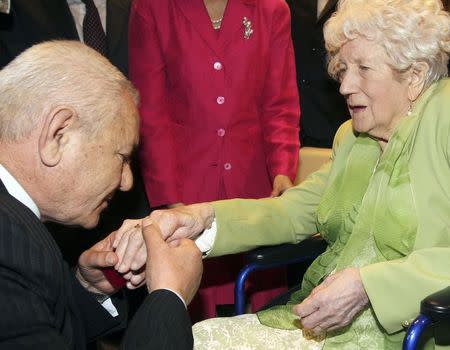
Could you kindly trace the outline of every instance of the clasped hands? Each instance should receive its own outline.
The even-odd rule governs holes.
[[[80,257],[76,275],[81,284],[90,292],[110,295],[117,291],[105,277],[101,269],[108,267],[114,267],[127,281],[127,288],[134,289],[139,287],[146,283],[149,292],[158,289],[169,289],[179,294],[187,304],[191,301],[199,286],[203,269],[202,260],[202,255],[192,239],[211,223],[214,217],[212,208],[208,206],[193,206],[153,212],[150,217],[139,220],[126,220],[120,229],[112,233],[107,237],[83,253]],[[211,215],[205,216],[206,211]]]
[[[162,288],[173,290],[180,294],[187,304],[192,300],[200,283],[202,271],[202,262],[201,253],[193,241],[205,229],[211,226],[214,219],[214,209],[209,203],[182,206],[168,210],[157,210],[144,220],[126,220],[120,229],[95,245],[80,256],[77,274],[81,283],[89,290],[96,293],[113,294],[115,290],[100,271],[102,267],[112,266],[127,279],[127,287],[131,289],[136,288],[146,283],[149,291]],[[310,294],[303,302],[293,307],[293,313],[300,317],[303,328],[318,334],[344,327],[350,323],[360,310],[366,307],[369,301],[362,282],[358,268],[351,267],[330,275],[319,285]]]

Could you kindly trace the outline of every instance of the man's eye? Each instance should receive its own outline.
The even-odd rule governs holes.
[[[370,67],[362,65],[360,65],[359,68],[360,70],[365,71],[366,71],[370,69]]]

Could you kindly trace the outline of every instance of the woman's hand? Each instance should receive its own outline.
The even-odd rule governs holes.
[[[294,306],[293,313],[301,317],[301,322],[304,328],[312,330],[316,334],[320,334],[326,331],[341,328],[347,325],[352,321],[356,314],[364,308],[368,304],[369,300],[360,277],[359,269],[355,268],[348,268],[329,276],[318,286],[312,292],[302,303]]]
[[[164,210],[156,210],[151,213],[150,216],[154,224],[157,224],[162,233],[163,239],[169,242],[185,238],[194,239],[206,229],[210,227],[215,218],[214,207],[209,203],[201,203],[184,206],[180,206],[172,209]]]
[[[136,220],[125,220],[115,235],[115,239],[113,243],[113,247],[119,259],[114,267],[127,281],[127,287],[130,289],[134,289],[141,286],[145,280],[145,272],[144,267],[147,257],[147,252],[142,232],[142,219]]]
[[[290,187],[294,187],[292,182],[288,176],[279,174],[275,176],[273,184],[273,189],[271,193],[271,197],[275,197],[279,196]]]
[[[142,235],[142,220],[125,220],[122,226],[119,230],[112,233],[89,249],[80,256],[76,276],[82,285],[88,290],[95,293],[100,293],[109,295],[115,292],[116,288],[105,276],[103,272],[104,268],[114,268],[126,280],[127,288],[132,289],[139,287],[145,283],[145,271],[144,266],[146,261],[147,255],[144,239]]]

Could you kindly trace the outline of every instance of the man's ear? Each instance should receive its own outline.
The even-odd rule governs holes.
[[[426,76],[429,70],[429,65],[425,62],[420,62],[413,65],[411,69],[409,78],[408,97],[411,102],[415,101],[419,96],[423,90],[425,84]]]
[[[73,125],[77,118],[77,113],[70,107],[58,107],[50,111],[50,112],[45,120],[39,139],[39,152],[41,160],[45,165],[51,167],[57,165],[61,159],[64,146],[68,142],[70,126]]]

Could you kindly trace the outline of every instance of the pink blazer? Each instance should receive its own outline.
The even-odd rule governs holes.
[[[151,205],[156,206],[178,202],[191,203],[226,198],[258,198],[270,195],[274,175],[285,174],[294,180],[297,168],[299,144],[298,131],[300,112],[290,25],[289,9],[284,0],[229,0],[219,32],[214,30],[202,0],[134,0],[132,7],[129,36],[129,62],[131,79],[141,93],[141,142],[140,155],[145,186]],[[248,38],[244,37],[244,16],[252,23],[246,27],[253,31]]]

